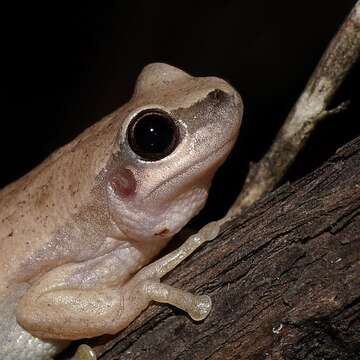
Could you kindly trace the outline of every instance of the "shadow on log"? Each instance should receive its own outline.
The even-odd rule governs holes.
[[[201,323],[195,323],[182,312],[164,305],[153,305],[117,337],[108,339],[95,348],[101,360],[119,359],[358,359],[360,352],[360,137],[342,148],[323,166],[308,176],[293,184],[287,184],[266,196],[231,223],[225,225],[220,236],[203,247],[168,276],[164,281],[199,294],[205,293],[211,295],[213,302],[213,310],[207,319]]]

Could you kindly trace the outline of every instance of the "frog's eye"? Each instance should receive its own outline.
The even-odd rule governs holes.
[[[163,111],[159,110],[149,109],[140,113],[132,119],[129,125],[127,135],[129,144],[132,150],[143,159],[149,161],[156,161],[162,159],[170,154],[176,147],[179,141],[179,129],[174,119],[170,115]]]

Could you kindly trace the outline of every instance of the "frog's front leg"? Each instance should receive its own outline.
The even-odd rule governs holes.
[[[171,304],[185,311],[195,320],[203,320],[209,313],[211,309],[211,299],[207,295],[197,296],[190,293],[159,282],[160,278],[164,276],[190,255],[205,242],[213,240],[218,234],[221,226],[226,220],[223,219],[219,221],[210,223],[203,227],[198,233],[191,236],[179,248],[140,270],[131,281],[135,287],[140,286],[142,295],[150,301],[154,301]],[[96,357],[92,349],[86,345],[82,345],[78,348],[73,360],[96,360]]]
[[[210,297],[206,295],[198,296],[165,284],[160,283],[160,279],[172,270],[186,258],[192,254],[197,249],[206,242],[214,239],[218,234],[222,220],[210,223],[205,226],[197,233],[191,236],[177,249],[165,256],[145,267],[138,272],[131,281],[142,284],[143,290],[143,296],[147,297],[151,300],[163,303],[168,303],[185,311],[195,320],[200,321],[207,317],[211,309],[211,301]]]

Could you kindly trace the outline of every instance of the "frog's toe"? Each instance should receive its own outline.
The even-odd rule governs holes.
[[[97,358],[96,354],[95,353],[90,346],[86,345],[87,344],[83,344],[79,346],[73,358],[73,360],[96,360]]]

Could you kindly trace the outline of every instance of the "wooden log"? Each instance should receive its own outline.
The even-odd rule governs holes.
[[[208,293],[213,301],[213,309],[208,318],[201,323],[194,322],[187,315],[176,309],[165,305],[153,305],[120,334],[113,338],[102,338],[99,345],[95,347],[100,359],[320,359],[360,359],[360,141],[359,137],[343,147],[324,165],[309,175],[293,184],[286,184],[266,196],[229,224],[225,224],[220,236],[204,246],[168,276],[166,282],[199,294]]]

